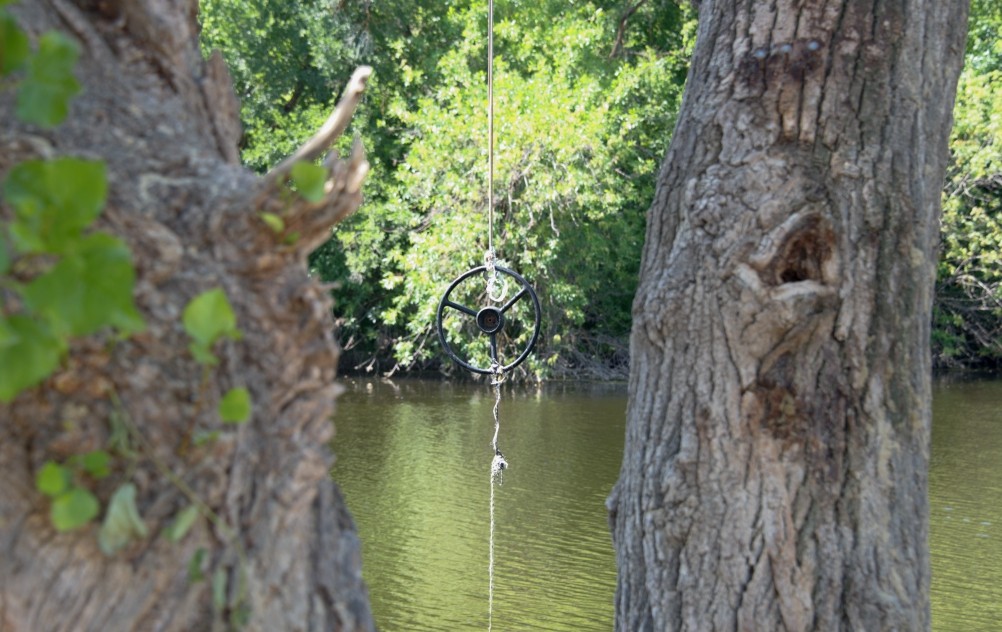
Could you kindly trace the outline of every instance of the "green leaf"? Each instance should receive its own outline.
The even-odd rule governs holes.
[[[189,562],[187,570],[187,578],[189,583],[196,583],[205,579],[202,567],[206,553],[206,549],[199,547]]]
[[[178,514],[174,520],[164,531],[164,536],[172,542],[178,542],[186,535],[195,522],[199,515],[199,511],[197,507],[193,505],[189,505]]]
[[[217,568],[214,572],[211,579],[212,595],[212,599],[214,607],[217,611],[222,611],[226,603],[226,591],[227,581],[226,572],[221,568]]]
[[[1,12],[0,17],[0,78],[16,70],[23,64],[29,53],[29,41],[24,32],[19,28],[15,19],[6,12]],[[1,6],[6,2],[0,2]]]
[[[275,233],[280,233],[284,231],[285,227],[284,221],[280,216],[273,213],[262,212],[258,215],[270,229]]]
[[[311,202],[318,202],[324,198],[325,192],[325,185],[327,177],[327,171],[322,167],[306,161],[300,161],[293,165],[290,173],[293,181],[298,191],[302,197]]]
[[[145,325],[134,305],[132,297],[135,275],[128,249],[119,239],[104,233],[95,233],[84,239],[74,254],[64,257],[53,268],[36,278],[25,287],[22,294],[28,306],[48,318],[57,334],[75,336],[88,335],[112,324],[125,333],[134,333],[143,329]]]
[[[41,382],[57,368],[63,349],[63,344],[45,325],[23,315],[14,315],[7,318],[8,328],[15,340],[8,339],[8,344],[0,346],[0,402],[9,402],[20,392]]]
[[[70,485],[71,481],[71,473],[67,468],[51,460],[45,463],[36,476],[36,489],[43,494],[50,497],[57,497],[64,493]]]
[[[249,392],[245,387],[238,387],[230,390],[226,393],[219,403],[218,408],[219,415],[223,422],[237,424],[246,422],[250,416],[252,409],[252,404]]]
[[[71,40],[57,32],[49,32],[40,37],[38,51],[28,59],[27,75],[18,91],[16,113],[24,121],[44,127],[52,127],[62,122],[68,113],[69,101],[81,88],[72,73],[79,54],[77,45]]]
[[[8,323],[7,318],[0,316],[0,349],[14,344],[19,341],[19,337]]]
[[[71,250],[78,240],[81,232],[99,216],[105,204],[107,193],[106,167],[104,163],[73,158],[59,158],[51,160],[33,160],[22,162],[12,168],[3,186],[4,197],[14,207],[15,217],[10,226],[10,235],[17,250],[24,253],[63,253]]]
[[[71,487],[68,491],[54,499],[51,506],[50,517],[53,526],[60,532],[70,531],[86,524],[96,517],[99,511],[99,503],[92,493],[85,489],[78,487]]]
[[[0,233],[0,275],[6,274],[10,267],[11,259],[7,243],[2,233]]]
[[[194,341],[190,348],[198,361],[203,363],[212,364],[215,360],[210,351],[211,347],[218,338],[225,336],[235,339],[240,339],[240,333],[236,326],[236,318],[231,306],[222,288],[214,288],[200,294],[190,301],[183,311],[182,320],[185,329]]]
[[[245,602],[241,602],[234,607],[231,612],[230,621],[233,630],[244,630],[249,623],[252,612],[251,607]]]
[[[110,456],[105,450],[95,450],[80,456],[78,460],[80,467],[91,476],[98,479],[106,477],[110,474]]]
[[[145,524],[140,516],[135,502],[136,494],[136,487],[131,483],[125,483],[115,491],[109,503],[104,520],[98,534],[98,542],[101,549],[106,555],[112,555],[127,545],[132,539],[145,537],[148,532]]]

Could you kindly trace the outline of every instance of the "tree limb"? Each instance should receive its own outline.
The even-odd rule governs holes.
[[[362,96],[368,79],[371,75],[373,70],[368,66],[360,66],[353,74],[338,105],[314,136],[305,143],[295,152],[266,174],[266,180],[269,185],[288,175],[293,165],[297,162],[305,160],[312,160],[328,149],[347,127]]]
[[[625,36],[626,27],[629,20],[637,10],[647,2],[647,0],[640,0],[635,4],[628,7],[620,19],[613,47],[609,57],[614,58],[620,53]]]

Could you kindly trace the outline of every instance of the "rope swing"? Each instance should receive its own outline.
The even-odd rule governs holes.
[[[502,472],[509,466],[499,446],[501,386],[507,378],[507,374],[526,359],[534,347],[540,331],[541,319],[541,307],[535,291],[523,277],[514,271],[498,264],[494,241],[494,157],[495,135],[493,62],[494,58],[494,0],[488,0],[487,43],[487,112],[488,144],[487,213],[487,249],[484,255],[484,264],[464,272],[450,284],[440,300],[436,316],[436,325],[440,341],[445,352],[461,367],[476,374],[489,375],[495,398],[493,410],[494,432],[491,444],[493,452],[490,468],[490,529],[488,631],[492,630],[494,579],[495,484],[502,484]],[[460,354],[449,341],[444,321],[449,309],[474,319],[480,338],[486,336],[489,366],[480,366]],[[533,307],[533,328],[528,343],[514,359],[507,363],[499,346],[499,336],[504,333],[511,308],[528,297]],[[457,288],[474,284],[478,278],[484,283],[482,292],[476,294],[480,307],[475,309],[451,298]],[[518,287],[518,291],[507,301],[509,279]]]

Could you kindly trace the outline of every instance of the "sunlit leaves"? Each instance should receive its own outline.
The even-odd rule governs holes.
[[[133,305],[132,293],[135,275],[129,251],[119,239],[106,234],[99,233],[91,235],[74,245],[74,252],[62,258],[56,265],[24,287],[23,294],[27,305],[36,312],[45,316],[52,325],[56,334],[64,336],[78,336],[89,335],[110,324],[127,333],[142,331],[143,321]]]
[[[15,19],[5,11],[0,11],[0,77],[8,74],[21,67],[29,53],[29,44],[27,36],[18,26]]]
[[[223,337],[239,339],[241,334],[236,324],[236,318],[225,292],[220,288],[214,288],[204,292],[193,298],[185,308],[182,315],[182,322],[186,331],[192,339],[189,349],[197,361],[204,364],[213,365],[218,361],[211,349],[217,340]]]
[[[104,163],[64,157],[50,160],[31,160],[14,165],[2,186],[3,199],[13,208],[13,217],[4,227],[10,242],[0,233],[0,274],[8,272],[15,258],[36,255],[57,255],[25,281],[11,287],[22,299],[24,312],[10,315],[0,330],[0,401],[9,401],[20,391],[40,382],[55,369],[70,337],[91,334],[110,325],[126,334],[143,330],[144,324],[132,301],[135,275],[128,249],[120,239],[104,233],[86,231],[103,210],[107,193],[106,172]]]
[[[102,450],[97,450],[71,457],[65,465],[49,460],[36,472],[35,485],[39,492],[50,498],[50,520],[53,527],[60,531],[69,531],[85,525],[97,516],[101,507],[96,497],[87,489],[79,484],[77,479],[89,477],[97,479],[107,476],[110,472],[110,456]],[[113,496],[112,504],[117,502]]]
[[[221,419],[225,423],[230,423],[239,424],[247,421],[251,414],[252,410],[252,405],[249,391],[243,387],[238,387],[230,390],[226,393],[220,401],[218,407],[218,413]]]
[[[199,547],[189,561],[187,569],[187,579],[189,583],[196,583],[205,579],[204,573],[202,567],[204,563],[206,555],[206,548]]]
[[[231,0],[204,0],[200,3],[201,39],[206,55],[214,49],[222,50],[241,101],[245,150],[242,158],[254,169],[264,171],[289,154],[315,131],[329,113],[334,100],[355,67],[359,66],[358,47],[352,43],[363,36],[363,26],[351,22],[348,15],[366,10],[344,2],[334,8],[329,0],[260,0],[253,2],[235,2]]]
[[[79,468],[84,472],[96,479],[104,478],[110,474],[110,455],[105,450],[94,450],[83,454],[70,457],[69,464]]]
[[[168,527],[164,529],[163,535],[171,542],[177,542],[184,538],[194,524],[199,515],[199,509],[194,505],[189,505],[178,514]]]
[[[302,197],[311,202],[318,202],[324,198],[327,172],[323,167],[304,161],[293,164],[290,174],[296,189]]]
[[[628,27],[616,55],[610,56],[617,36],[619,4],[591,1],[573,4],[544,2],[498,6],[495,77],[496,118],[495,241],[500,255],[539,286],[548,334],[596,331],[605,336],[626,336],[643,237],[644,212],[652,199],[657,168],[667,146],[686,71],[688,51],[684,23],[691,13],[670,3],[648,4]],[[369,343],[374,354],[390,348],[400,365],[420,364],[441,354],[430,327],[437,301],[448,280],[482,261],[487,239],[487,138],[483,6],[457,4],[437,29],[456,29],[462,34],[418,59],[409,37],[389,42],[388,54],[400,69],[392,81],[411,84],[386,97],[378,120],[404,130],[398,142],[405,152],[399,158],[378,147],[371,153],[375,169],[385,169],[388,177],[373,180],[367,194],[367,208],[334,232],[339,243],[316,253],[311,262],[325,280],[340,282],[337,311],[344,323],[344,337]],[[555,354],[577,338],[565,335],[561,344],[539,345],[540,354]],[[367,132],[380,139],[378,128]]]
[[[100,506],[95,496],[86,489],[79,487],[72,487],[65,493],[58,496],[52,500],[50,512],[50,519],[53,526],[57,531],[69,531],[84,526],[98,515]]]
[[[285,229],[285,223],[281,216],[273,213],[263,212],[258,214],[260,218],[275,234],[281,234]]]
[[[45,127],[51,127],[60,124],[67,115],[70,99],[79,91],[80,87],[72,72],[79,53],[76,45],[66,37],[58,33],[53,32],[44,34],[40,39],[38,49],[28,60],[26,76],[18,91],[16,113],[22,120]]]
[[[1002,126],[1002,45],[998,36],[1002,31],[1002,9],[997,2],[972,1],[966,62],[958,84],[950,146],[951,164],[948,171],[943,203],[941,248],[934,313],[933,352],[942,364],[998,365],[1002,360],[1002,186]]]
[[[397,0],[356,6],[349,2],[334,15],[319,15],[316,1],[241,3],[205,0],[201,13],[205,45],[223,50],[243,96],[244,160],[257,169],[269,168],[307,138],[330,110],[316,80],[331,81],[339,64],[349,69],[362,61],[377,68],[352,125],[364,140],[375,176],[366,183],[366,208],[336,230],[337,243],[324,246],[311,257],[312,270],[326,281],[338,283],[337,317],[343,324],[342,335],[364,354],[386,355],[392,350],[402,364],[425,361],[437,353],[429,323],[444,282],[482,260],[486,242],[486,118],[484,4],[464,1],[443,4],[429,0]],[[545,2],[500,4],[496,7],[497,239],[500,255],[531,278],[541,280],[549,334],[589,330],[620,337],[627,331],[643,236],[644,213],[652,198],[655,176],[669,138],[685,75],[695,19],[689,3],[642,3],[628,23],[621,23],[623,3],[606,0]],[[309,199],[320,199],[325,174],[304,164],[294,178],[296,189]],[[364,46],[347,50],[343,32],[353,33]],[[264,29],[266,15],[281,23]],[[562,345],[574,344],[575,336],[564,336]]]
[[[226,570],[220,567],[213,572],[211,579],[211,590],[213,607],[217,611],[222,611],[226,604],[226,597],[227,577]]]
[[[64,346],[63,342],[51,332],[47,326],[27,316],[15,314],[5,318],[6,344],[0,346],[0,402],[9,402],[22,390],[40,383],[58,366]]]
[[[52,461],[47,461],[36,475],[36,489],[43,494],[50,497],[55,497],[60,495],[66,491],[71,483],[71,472],[66,468]]]
[[[49,160],[30,160],[16,165],[10,172],[3,186],[4,197],[15,209],[15,218],[10,227],[10,232],[16,248],[23,253],[66,253],[75,246],[83,230],[97,218],[104,206],[107,193],[106,167],[103,163],[66,157]]]
[[[116,490],[112,496],[107,507],[104,519],[98,533],[98,542],[101,549],[106,555],[112,555],[120,550],[134,539],[142,538],[147,535],[147,528],[138,511],[136,504],[136,487],[131,483],[125,483]]]
[[[971,0],[967,53],[965,60],[965,68],[969,68],[978,74],[1002,70],[1002,6],[995,0]]]
[[[18,342],[18,337],[5,317],[0,317],[0,349]]]
[[[11,256],[4,235],[0,232],[0,275],[5,274],[9,271],[11,260]]]

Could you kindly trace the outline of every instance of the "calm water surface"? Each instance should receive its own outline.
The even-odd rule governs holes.
[[[335,474],[356,520],[363,543],[363,573],[368,582],[377,623],[384,632],[487,630],[490,476],[493,393],[487,385],[436,382],[347,380],[348,392],[338,401]],[[496,493],[494,631],[581,631],[611,630],[615,567],[603,502],[618,474],[622,450],[626,398],[623,386],[594,385],[527,387],[504,386],[499,444],[511,466]],[[937,632],[1002,630],[1002,382],[942,383],[935,389],[933,442],[930,481],[933,627]]]
[[[945,632],[997,632],[1002,630],[1002,381],[979,381],[962,383],[939,383],[934,391],[932,442],[930,469],[930,543],[933,580],[931,600],[934,630]]]

